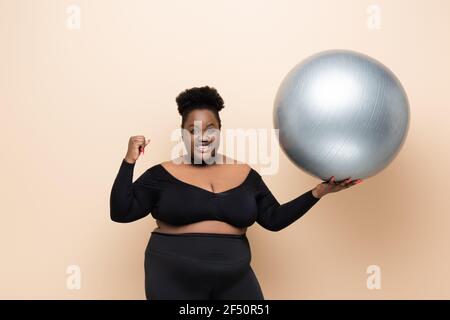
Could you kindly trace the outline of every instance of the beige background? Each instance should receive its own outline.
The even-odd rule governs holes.
[[[324,198],[303,218],[279,233],[270,232],[256,224],[248,230],[253,256],[252,264],[267,299],[338,299],[450,298],[450,239],[449,154],[450,2],[445,0],[335,1],[232,1],[228,0],[182,1],[100,1],[0,0],[0,51],[1,185],[0,298],[47,299],[144,299],[143,252],[155,223],[151,216],[130,224],[118,224],[109,220],[109,193],[131,135],[143,134],[153,140],[135,169],[135,180],[146,168],[170,158],[170,133],[181,124],[174,99],[179,92],[193,86],[209,85],[216,87],[227,105],[221,113],[223,128],[272,128],[272,103],[280,81],[291,67],[309,55],[326,49],[343,48],[363,52],[383,62],[398,76],[407,91],[411,106],[411,121],[408,137],[399,155],[387,169],[358,186]],[[281,153],[279,173],[263,177],[278,200],[284,203],[306,191],[321,181],[304,173]],[[77,3],[81,9],[81,30],[66,29],[66,6]],[[367,267],[373,264],[381,266],[381,290],[370,290],[366,288]],[[66,269],[70,264],[81,267],[81,290],[68,290]],[[367,28],[367,6],[377,3],[381,9],[381,30]]]

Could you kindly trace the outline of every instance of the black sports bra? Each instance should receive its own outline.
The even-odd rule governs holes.
[[[260,174],[252,168],[242,183],[237,186],[222,192],[213,192],[180,180],[175,177],[160,164],[155,165],[146,170],[136,181],[132,183],[134,166],[123,159],[118,173],[112,187],[110,197],[110,216],[113,221],[122,223],[135,221],[146,216],[150,213],[154,218],[172,225],[183,225],[205,220],[217,220],[225,222],[239,228],[249,227],[256,222],[266,229],[273,231],[278,231],[286,227],[304,215],[320,198],[314,197],[311,190],[282,205],[277,201],[264,182]]]

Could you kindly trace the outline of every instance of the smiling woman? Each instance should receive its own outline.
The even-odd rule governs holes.
[[[182,117],[183,142],[188,153],[180,158],[151,166],[133,183],[133,169],[139,154],[139,148],[150,143],[142,136],[131,137],[127,154],[123,160],[111,191],[110,203],[112,220],[118,222],[132,222],[151,214],[156,220],[159,227],[152,231],[145,254],[145,287],[147,299],[264,299],[259,283],[251,267],[251,250],[246,234],[246,229],[256,222],[269,231],[279,231],[287,227],[304,215],[326,192],[322,184],[281,205],[269,189],[258,172],[245,163],[240,163],[217,152],[221,126],[219,111],[224,108],[223,100],[213,87],[189,88],[177,96],[178,111]]]
[[[221,120],[218,112],[224,108],[224,101],[215,88],[206,86],[198,88],[191,88],[179,94],[176,98],[179,113],[182,117],[181,128],[183,132],[182,137],[188,153],[188,163],[202,166],[217,162],[216,153],[219,146],[219,142],[221,125]]]

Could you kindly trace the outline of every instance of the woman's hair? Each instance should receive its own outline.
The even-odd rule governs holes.
[[[218,112],[224,108],[224,101],[215,88],[207,86],[201,87],[195,87],[187,89],[179,94],[176,98],[176,102],[178,106],[178,112],[182,117],[182,121],[181,126],[184,127],[185,122],[190,111],[197,109],[208,109],[212,111],[215,115],[219,123],[219,130],[221,127],[221,121]]]

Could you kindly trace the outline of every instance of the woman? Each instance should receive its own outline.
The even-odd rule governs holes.
[[[281,206],[272,194],[258,173],[247,164],[238,162],[218,153],[220,122],[219,112],[224,106],[223,100],[214,88],[206,86],[188,89],[176,96],[178,111],[182,117],[183,141],[188,153],[172,161],[166,161],[148,168],[134,183],[132,183],[134,164],[151,140],[139,135],[130,138],[127,151],[111,190],[110,201],[110,215],[114,222],[133,222],[151,213],[159,226],[152,231],[145,253],[145,290],[147,299],[264,299],[259,283],[250,265],[251,252],[246,233],[247,228],[255,222],[272,231],[279,231],[296,221],[326,194],[347,188],[362,181],[349,179],[335,183],[334,177]]]

